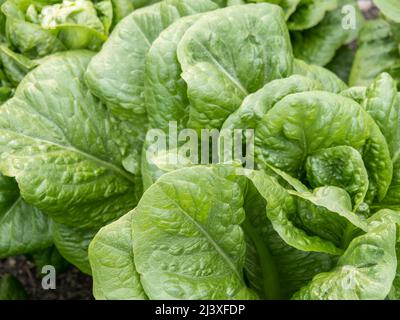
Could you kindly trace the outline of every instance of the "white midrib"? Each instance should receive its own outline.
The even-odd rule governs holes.
[[[0,132],[8,132],[12,134],[20,136],[31,140],[43,142],[43,143],[53,145],[59,148],[75,153],[79,154],[84,157],[92,161],[97,163],[102,166],[116,172],[132,183],[135,183],[135,180],[132,175],[131,175],[115,165],[111,163],[105,161],[87,153],[74,147],[71,147],[59,144],[55,142],[46,140],[41,138],[31,137],[21,133],[10,130],[4,129],[0,129]]]
[[[151,41],[149,40],[143,31],[139,26],[135,20],[133,18],[133,22],[139,33],[143,38],[148,46],[150,48],[152,45]]]
[[[245,286],[241,273],[239,272],[234,264],[224,251],[208,233],[200,224],[189,215],[183,209],[180,205],[167,194],[165,192],[161,187],[157,188],[176,206],[191,223],[195,225],[195,226],[204,236],[211,245],[213,245],[216,250],[219,254],[226,262],[233,271],[238,278],[241,283]]]

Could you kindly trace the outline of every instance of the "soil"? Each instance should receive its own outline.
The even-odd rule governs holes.
[[[0,277],[7,273],[14,275],[23,285],[27,292],[30,300],[92,300],[92,278],[82,273],[77,269],[71,266],[67,271],[61,274],[57,275],[56,282],[56,289],[52,290],[44,290],[42,287],[42,280],[33,263],[23,256],[19,256],[1,260],[0,261]]]

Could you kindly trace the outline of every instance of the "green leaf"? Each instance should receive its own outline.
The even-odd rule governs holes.
[[[366,97],[366,93],[367,89],[366,87],[357,86],[355,87],[351,87],[341,92],[340,94],[355,101],[361,105],[363,104]]]
[[[308,91],[317,90],[321,88],[320,84],[317,82],[305,77],[297,75],[294,75],[287,78],[274,80],[265,85],[265,86],[253,94],[247,96],[240,107],[228,117],[223,126],[223,129],[231,129],[238,128],[242,129],[253,128],[257,127],[257,122],[261,120],[266,113],[279,101],[289,94]]]
[[[395,0],[374,0],[374,2],[378,8],[382,11],[383,14],[392,20],[398,23],[400,23],[400,8],[399,3]]]
[[[286,20],[294,13],[297,7],[302,0],[244,0],[240,3],[234,3],[234,0],[231,0],[231,5],[249,3],[258,3],[265,2],[277,5],[279,5],[284,11],[285,16]]]
[[[385,137],[389,147],[392,157],[396,158],[400,151],[400,129],[399,125],[400,117],[400,103],[398,99],[398,95],[396,86],[396,82],[392,79],[390,75],[386,73],[381,73],[368,88],[366,94],[366,98],[364,102],[364,106],[368,113],[370,114],[377,124]]]
[[[180,169],[164,175],[145,192],[133,216],[133,250],[136,268],[141,276],[141,282],[149,299],[255,299],[255,294],[247,288],[242,272],[245,260],[245,240],[243,231],[240,226],[244,219],[242,186],[228,178],[233,174],[232,169],[199,167]]]
[[[112,15],[111,3],[104,2],[97,2],[96,7],[102,10],[97,11],[95,6],[92,1],[85,0],[75,1],[56,1],[62,3],[54,3],[54,1],[45,1],[23,0],[16,1],[8,0],[2,6],[2,10],[6,17],[6,33],[8,41],[22,53],[31,57],[41,57],[49,54],[67,49],[81,49],[86,48],[92,50],[98,50],[107,38],[107,34],[111,23]]]
[[[368,220],[371,226],[369,232],[354,239],[338,262],[336,267],[331,272],[318,274],[310,283],[294,295],[293,299],[297,299],[316,300],[314,299],[332,300],[385,299],[389,292],[396,273],[397,260],[395,247],[396,241],[396,224],[389,218],[394,212],[386,211],[381,211]]]
[[[120,22],[122,19],[128,15],[136,8],[132,0],[111,0],[113,17],[112,26],[112,28],[116,26],[116,24]]]
[[[139,169],[139,151],[132,136],[124,130],[123,124],[110,116],[103,104],[90,94],[83,80],[83,73],[93,54],[85,51],[72,51],[49,58],[22,80],[14,97],[0,108],[0,170],[7,175],[16,178],[23,198],[47,214],[58,223],[81,227],[98,227],[117,218],[134,207],[141,193],[140,176],[132,174],[124,169],[122,164],[137,153],[137,160],[132,159]]]
[[[246,4],[245,0],[227,0],[227,6],[240,5]]]
[[[259,194],[250,182],[246,195],[244,206],[246,214],[246,219],[243,225],[246,237],[246,253],[245,274],[250,285],[259,295],[262,299],[284,299],[292,297],[293,293],[309,282],[316,274],[330,270],[334,264],[334,260],[333,256],[315,252],[300,251],[288,245],[284,242],[273,228],[271,223],[266,216],[266,202]]]
[[[339,248],[344,248],[347,240],[347,228],[356,228],[348,223],[350,222],[337,212],[344,212],[351,217],[349,213],[351,209],[350,200],[346,192],[341,189],[330,189],[334,187],[325,187],[314,190],[312,197],[308,194],[303,195],[289,192],[297,196],[295,199],[297,207],[297,215],[292,219],[295,225],[303,230],[308,234],[317,236],[321,238],[329,241]],[[318,201],[324,204],[324,206],[315,205]],[[326,209],[328,207],[334,208],[332,210]]]
[[[318,150],[307,158],[306,166],[307,178],[312,188],[331,185],[339,187],[347,191],[352,198],[355,208],[358,208],[364,200],[367,193],[369,184],[367,171],[360,153],[351,147],[345,146],[340,146],[331,148]]]
[[[101,300],[142,300],[147,298],[140,281],[140,276],[136,270],[134,262],[132,247],[132,217],[136,211],[132,211],[115,222],[101,229],[89,246],[89,256],[91,267],[93,271],[93,292],[96,299]]]
[[[59,51],[65,50],[65,47],[61,41],[54,33],[49,30],[45,29],[38,25],[25,20],[25,14],[24,12],[32,1],[12,1],[8,0],[0,7],[6,18],[5,30],[6,29],[7,40],[23,54],[31,58],[40,57]]]
[[[398,45],[394,38],[390,24],[381,18],[376,20],[368,21],[362,29],[358,41],[358,47],[353,64],[350,76],[349,84],[352,86],[367,86],[371,84],[376,77],[383,72],[389,72],[396,80],[400,80],[400,57]]]
[[[284,24],[284,17],[279,7],[265,3],[229,7],[222,10],[211,12],[200,18],[184,35],[178,46],[178,59],[183,70],[182,77],[186,81],[190,105],[188,126],[195,129],[214,128],[219,128],[228,116],[239,107],[245,97],[259,89],[271,80],[288,76],[291,72],[293,61],[288,33]]]
[[[297,7],[295,12],[291,15],[288,21],[288,26],[289,30],[303,30],[311,28],[315,26],[322,21],[326,14],[328,12],[337,8],[338,4],[336,0],[329,1],[321,0],[301,0]]]
[[[63,1],[63,2],[43,7],[38,17],[41,26],[46,29],[55,28],[59,26],[74,24],[86,26],[101,33],[106,33],[103,23],[97,16],[96,8],[91,1],[81,0],[82,1],[67,2]],[[95,5],[97,6],[103,2],[99,2]]]
[[[164,174],[185,167],[196,165],[199,164],[185,154],[185,144],[176,148],[158,149],[158,144],[156,150],[154,150],[153,141],[150,141],[150,133],[146,138],[143,149],[141,167],[144,190],[146,190]],[[177,162],[168,160],[172,158],[176,159]],[[193,148],[197,148],[197,140],[193,147]]]
[[[39,63],[31,60],[20,54],[18,54],[12,51],[6,46],[3,43],[0,47],[0,60],[4,70],[4,72],[12,85],[17,86],[26,74],[31,70],[35,68]]]
[[[97,19],[101,21],[102,25],[102,32],[107,35],[108,35],[111,29],[113,22],[113,13],[112,0],[104,0],[98,2],[94,4],[94,7],[96,11],[95,14],[97,15],[92,15],[92,10],[88,8],[86,14],[91,16],[90,17],[89,19],[86,19],[82,16],[81,19],[84,24],[88,24],[88,20],[93,21],[93,23]],[[74,18],[73,21],[74,22],[78,19]],[[78,13],[82,14],[82,12]]]
[[[27,294],[25,290],[21,284],[16,278],[9,274],[7,274],[0,278],[0,300],[26,300],[27,298]]]
[[[182,70],[177,57],[177,49],[178,45],[188,28],[192,26],[200,17],[200,15],[195,15],[180,19],[165,30],[161,34],[153,43],[147,55],[146,60],[145,99],[150,128],[156,128],[167,132],[170,121],[177,121],[179,130],[185,128],[189,115],[188,108],[189,102],[187,96],[187,87],[185,82],[181,76]]]
[[[388,74],[384,73],[377,77],[367,90],[364,105],[369,114],[370,114],[377,124],[385,137],[391,154],[393,165],[393,179],[387,195],[383,201],[383,205],[396,205],[400,206],[400,125],[400,97],[397,92],[396,83]]]
[[[340,48],[336,53],[334,57],[330,63],[325,67],[335,73],[341,79],[346,83],[348,83],[355,54],[354,50],[349,46],[345,45]]]
[[[0,175],[0,258],[4,258],[10,256],[24,254],[45,248],[52,244],[51,231],[51,225],[49,220],[36,208],[26,203],[21,197],[19,193],[18,187],[14,179]]]
[[[286,189],[279,184],[277,180],[260,171],[248,171],[246,169],[243,173],[254,185],[257,190],[266,201],[267,205],[266,210],[266,215],[271,222],[274,229],[287,244],[299,250],[313,252],[320,252],[335,255],[341,255],[343,250],[339,248],[332,242],[315,235],[310,235],[302,229],[297,227],[293,221],[297,215],[298,211],[296,200]]]
[[[235,167],[198,167],[178,170],[165,175],[149,188],[139,206],[133,211],[116,222],[102,229],[92,242],[89,251],[95,286],[94,292],[97,299],[142,299],[153,296],[186,299],[194,295],[198,298],[206,298],[210,296],[232,297],[234,287],[225,289],[226,283],[237,283],[233,264],[241,263],[247,282],[262,298],[272,299],[289,297],[319,272],[326,271],[332,268],[334,259],[326,254],[299,251],[289,246],[278,236],[265,215],[266,203],[254,187],[241,178],[237,177]],[[233,224],[232,215],[238,219],[243,219],[243,208],[247,218],[240,226]],[[239,257],[234,252],[242,254],[246,245],[245,259]],[[131,250],[133,232],[134,257]],[[193,285],[204,289],[192,290]],[[248,292],[248,288],[243,287],[244,293]],[[159,274],[165,281],[160,282]],[[205,196],[208,201],[200,201]],[[224,279],[222,284],[216,280]],[[227,226],[222,229],[220,223]],[[247,295],[243,298],[256,297]],[[132,218],[133,231],[130,224]],[[240,239],[240,244],[234,239]],[[222,184],[224,188],[217,188]],[[219,290],[213,290],[216,286]],[[167,240],[169,245],[165,246]]]
[[[91,91],[108,105],[115,114],[122,118],[143,123],[147,121],[145,113],[146,107],[144,98],[145,64],[145,58],[153,42],[164,29],[181,17],[216,9],[216,5],[208,0],[167,0],[135,11],[120,22],[98,55],[96,55],[87,68],[86,81]],[[115,61],[126,61],[123,63],[115,63]]]
[[[79,268],[82,272],[91,275],[91,269],[88,256],[88,248],[90,243],[98,231],[98,228],[87,228],[71,227],[64,225],[55,223],[53,227],[53,235],[54,243],[57,249],[64,258],[69,262]]]
[[[324,19],[316,26],[310,29],[300,32],[292,32],[292,38],[293,48],[295,57],[303,60],[309,63],[323,66],[329,63],[334,57],[337,50],[343,45],[349,43],[355,39],[362,25],[364,20],[362,15],[358,8],[356,1],[352,0],[339,0],[339,5],[337,9],[327,13]],[[342,25],[344,16],[342,13],[342,9],[344,5],[352,5],[356,11],[355,29],[351,28],[344,28]]]
[[[151,5],[157,2],[160,2],[160,0],[129,0],[127,1],[131,2],[134,8],[137,9],[147,6]],[[123,1],[121,0],[113,0],[114,2],[117,1]]]
[[[308,201],[314,205],[320,207],[322,207],[346,219],[355,226],[367,232],[367,224],[352,212],[352,207],[351,200],[348,193],[344,190],[340,188],[332,186],[319,187],[311,192],[301,182],[282,171],[271,166],[269,168],[282,178],[291,186],[295,189],[295,191],[291,190],[286,191],[290,194]],[[333,177],[333,182],[335,182]]]
[[[317,82],[320,86],[319,90],[321,89],[329,92],[338,93],[346,89],[347,89],[347,85],[335,74],[327,69],[316,65],[308,64],[301,60],[295,58],[294,63],[293,73],[304,76]]]
[[[219,6],[219,7],[223,7],[227,6],[227,2],[229,2],[229,0],[211,0]]]
[[[312,91],[289,95],[281,100],[271,109],[266,113],[255,129],[255,161],[261,169],[268,170],[268,164],[281,170],[293,177],[301,179],[304,173],[303,164],[307,157],[319,150],[343,145],[348,146],[362,153],[363,161],[368,173],[369,185],[367,200],[371,203],[375,198],[384,199],[392,178],[392,162],[387,144],[377,125],[362,107],[350,99],[331,93],[319,91]]]

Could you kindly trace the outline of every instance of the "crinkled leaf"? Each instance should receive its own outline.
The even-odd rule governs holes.
[[[231,0],[229,5],[239,4],[250,3],[254,3],[267,2],[273,4],[279,5],[284,11],[286,20],[294,13],[301,0],[240,0],[242,1],[237,0],[235,3],[235,0]]]
[[[347,191],[352,198],[355,208],[358,208],[363,201],[367,193],[369,184],[367,171],[360,153],[351,147],[345,146],[339,146],[326,149],[322,149],[317,151],[308,157],[306,164],[307,180],[313,188],[324,186],[337,186]]]
[[[352,86],[366,86],[371,84],[375,78],[377,76],[382,72],[389,72],[396,80],[400,80],[400,57],[398,45],[394,38],[390,24],[381,18],[376,20],[368,21],[362,29],[358,41],[358,47],[353,64],[350,76],[349,83]]]
[[[341,92],[340,94],[355,101],[361,105],[362,105],[366,97],[366,93],[367,89],[366,87],[358,86],[354,86],[356,87],[351,87]]]
[[[72,51],[50,58],[24,78],[17,90],[15,97],[2,106],[0,110],[0,168],[5,174],[16,178],[23,198],[37,207],[60,223],[78,227],[100,226],[122,215],[134,207],[141,192],[140,177],[132,174],[124,169],[122,163],[137,152],[137,160],[131,160],[139,166],[139,156],[140,152],[129,134],[124,131],[122,125],[110,116],[103,104],[90,94],[83,80],[83,73],[93,54],[85,51]]]
[[[253,94],[247,96],[240,107],[228,117],[223,126],[223,129],[231,129],[238,128],[242,129],[253,128],[253,129],[257,126],[257,122],[261,120],[264,115],[279,101],[289,94],[320,89],[321,87],[319,83],[303,76],[294,75],[284,79],[278,79],[270,82]]]
[[[153,43],[147,55],[146,60],[145,98],[149,123],[149,127],[168,131],[168,126],[170,121],[177,121],[179,129],[185,128],[187,123],[189,110],[188,111],[189,102],[187,96],[187,87],[185,82],[181,77],[182,70],[177,57],[177,47],[185,32],[199,19],[200,15],[195,15],[180,19],[165,30],[161,34]]]
[[[200,18],[184,35],[178,46],[178,58],[183,71],[182,76],[187,83],[190,105],[188,126],[196,129],[211,128],[219,128],[230,113],[236,110],[247,95],[258,90],[268,82],[275,79],[285,77],[291,73],[293,58],[288,33],[284,24],[284,18],[280,8],[266,3],[241,6],[234,6],[221,10],[209,13]]]
[[[395,248],[396,242],[396,223],[385,217],[385,212],[382,211],[374,216],[369,220],[371,225],[369,232],[354,239],[338,262],[336,267],[331,272],[318,274],[310,283],[294,295],[293,299],[299,299],[316,300],[314,299],[333,300],[385,299],[389,292],[396,273],[397,260]]]
[[[379,9],[381,10],[384,15],[388,17],[392,20],[398,23],[400,23],[400,8],[399,4],[397,0],[374,0],[374,2]]]
[[[315,252],[307,252],[298,250],[286,244],[280,237],[273,228],[271,223],[266,216],[266,202],[258,193],[250,182],[246,195],[244,207],[246,214],[246,219],[243,225],[246,237],[246,256],[245,273],[251,287],[258,293],[261,298],[274,299],[288,298],[296,291],[310,281],[312,277],[320,272],[328,271],[334,266],[334,260],[333,256]]]
[[[338,248],[333,242],[321,238],[315,235],[310,235],[302,229],[297,227],[292,220],[296,218],[298,208],[295,198],[283,187],[279,184],[277,180],[260,171],[246,171],[242,172],[247,176],[261,195],[266,201],[267,205],[266,210],[266,215],[271,222],[274,229],[287,244],[299,250],[313,252],[320,252],[335,255],[341,255],[342,249]]]
[[[300,32],[293,32],[292,34],[293,50],[296,57],[310,63],[323,66],[329,63],[333,58],[337,50],[343,45],[350,42],[355,39],[362,25],[364,20],[355,0],[339,0],[339,5],[337,9],[327,13],[325,17],[320,24],[310,29]],[[355,29],[342,26],[344,16],[342,13],[342,9],[344,5],[352,5],[356,13]]]
[[[90,243],[98,231],[98,228],[88,228],[70,227],[65,225],[54,223],[53,230],[53,235],[54,243],[57,249],[64,258],[69,262],[74,265],[78,268],[83,272],[90,275],[91,273],[91,269],[88,256],[88,248]]]
[[[101,11],[97,11],[92,1],[85,0],[69,1],[64,1],[60,3],[54,3],[54,1],[44,1],[24,0],[16,1],[8,0],[2,6],[2,10],[6,17],[6,32],[8,41],[22,53],[32,57],[41,57],[49,54],[67,49],[80,49],[85,48],[93,50],[97,50],[107,38],[108,28],[111,26],[109,21],[104,26],[104,14],[109,15],[108,20],[112,19],[111,4],[108,2],[108,12],[104,12],[106,9],[103,4]],[[103,2],[99,2],[95,5],[99,6]]]
[[[27,73],[38,65],[38,62],[31,60],[20,54],[18,54],[12,51],[6,46],[3,43],[0,47],[0,60],[5,74],[12,85],[17,86],[19,83]]]
[[[61,40],[57,38],[55,34],[49,30],[41,28],[39,25],[28,22],[30,21],[25,21],[24,10],[26,10],[29,5],[30,1],[12,1],[8,0],[0,7],[6,18],[6,25],[5,23],[7,40],[22,53],[30,57],[41,57],[55,52],[64,50],[65,48]]]
[[[346,45],[340,48],[336,53],[334,57],[330,63],[325,67],[335,73],[341,79],[346,83],[348,83],[354,58],[355,56],[355,51],[351,48]]]
[[[369,114],[371,115],[379,127],[386,139],[392,157],[393,167],[393,179],[387,195],[383,202],[383,204],[400,206],[400,125],[400,97],[397,92],[396,83],[388,74],[384,73],[379,75],[367,90],[364,105]]]
[[[48,247],[52,244],[51,229],[51,224],[47,217],[42,214],[38,209],[26,203],[21,197],[19,193],[18,187],[14,179],[0,175],[0,258],[4,258],[10,256],[29,253]]]
[[[101,99],[120,117],[130,120],[137,118],[144,124],[146,120],[146,109],[143,91],[145,78],[145,58],[153,42],[164,29],[181,17],[216,9],[216,5],[208,0],[167,0],[135,11],[120,22],[98,55],[92,60],[87,69],[86,78],[90,90]],[[116,64],[115,61],[122,61],[126,62]]]
[[[328,1],[324,0],[301,0],[299,4],[297,5],[296,10],[290,17],[288,21],[288,26],[289,30],[303,30],[311,28],[315,26],[322,21],[326,13],[337,8],[338,4],[337,0],[332,0]]]
[[[322,67],[316,65],[312,65],[308,64],[301,60],[295,58],[294,63],[293,73],[304,76],[317,82],[320,86],[321,90],[330,91],[328,92],[338,93],[346,89],[347,89],[347,85],[334,73]]]
[[[281,100],[271,109],[266,113],[255,129],[255,160],[259,167],[268,170],[268,163],[295,178],[303,178],[303,163],[308,156],[319,150],[341,145],[351,147],[362,152],[362,157],[368,173],[369,183],[367,198],[370,202],[375,198],[381,199],[385,196],[392,179],[392,163],[387,144],[377,125],[361,106],[349,99],[335,94],[319,91],[291,94]]]
[[[351,200],[348,193],[343,189],[332,186],[321,187],[317,188],[311,192],[298,180],[290,176],[284,172],[271,166],[269,168],[282,178],[291,186],[295,189],[286,191],[290,194],[308,201],[314,205],[320,207],[322,207],[346,219],[355,226],[365,231],[367,230],[367,225],[363,220],[352,212],[352,207]]]
[[[147,298],[140,281],[140,276],[136,270],[134,262],[132,247],[132,217],[136,211],[132,211],[115,222],[101,229],[90,244],[89,249],[89,257],[92,270],[93,280],[93,292],[96,299],[101,300],[142,300]]]
[[[243,277],[243,270],[245,259],[245,240],[243,231],[240,226],[244,219],[243,200],[243,191],[240,184],[228,178],[232,171],[198,166],[175,171],[163,176],[145,192],[133,216],[132,226],[133,230],[133,250],[136,268],[141,276],[141,282],[149,299],[255,299],[255,294],[247,286]]]

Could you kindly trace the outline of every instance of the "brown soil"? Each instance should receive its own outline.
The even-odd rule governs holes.
[[[75,268],[71,267],[65,272],[57,276],[55,290],[45,290],[42,288],[40,275],[38,275],[34,264],[28,260],[23,256],[9,258],[4,260],[0,260],[0,277],[7,273],[14,275],[23,285],[28,293],[29,299],[34,300],[87,300],[94,299],[91,292],[92,284],[92,280],[90,276],[85,275]]]

